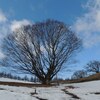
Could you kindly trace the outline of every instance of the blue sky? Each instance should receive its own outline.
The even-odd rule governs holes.
[[[15,20],[13,19],[19,20],[26,19],[30,20],[34,22],[44,20],[48,18],[51,18],[63,21],[69,24],[73,22],[73,19],[75,19],[75,17],[81,15],[83,11],[83,9],[81,7],[82,2],[84,4],[86,0],[75,0],[77,1],[69,0],[8,0],[10,1],[6,0],[0,0],[0,7],[6,14],[7,12],[7,14],[12,21],[12,19]]]
[[[75,71],[79,69],[82,69],[86,64],[87,63],[92,60],[100,60],[100,0],[0,0],[0,41],[2,44],[2,40],[4,36],[16,28],[20,27],[22,25],[26,25],[30,23],[34,23],[36,22],[45,20],[51,18],[51,19],[55,19],[61,21],[62,21],[68,25],[70,25],[73,31],[74,31],[82,38],[83,42],[83,48],[81,52],[74,57],[77,63],[74,64],[75,67],[72,67],[72,73],[68,72],[69,76]],[[1,60],[3,56],[2,51],[0,52]],[[67,78],[67,75],[66,76]]]

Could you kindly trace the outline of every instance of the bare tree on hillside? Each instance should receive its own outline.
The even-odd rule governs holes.
[[[84,70],[77,70],[79,71],[75,71],[72,76],[71,78],[74,79],[78,79],[83,78],[87,76],[87,72]]]
[[[4,60],[5,66],[9,66],[18,71],[19,70],[22,72],[26,73],[33,74],[40,79],[40,81],[44,84],[49,84],[53,77],[62,69],[64,64],[76,53],[81,46],[81,40],[76,36],[74,32],[70,31],[70,30],[64,23],[54,20],[48,20],[46,21],[37,23],[33,25],[24,26],[21,28],[17,30],[12,34],[10,34],[4,39],[3,46],[3,50],[6,57]]]
[[[90,72],[99,73],[100,71],[100,61],[91,61],[85,66],[87,67],[85,67],[88,72]]]

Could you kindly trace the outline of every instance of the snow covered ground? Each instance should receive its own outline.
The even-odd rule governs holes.
[[[0,81],[7,82],[16,82],[27,83],[31,83],[33,82],[19,80],[15,79],[17,80],[13,79],[0,77]]]
[[[72,89],[68,89],[68,91],[72,93],[77,95],[77,96],[81,98],[81,100],[100,100],[100,80],[98,81],[93,81],[89,82],[79,83],[69,84],[75,87],[77,88]]]
[[[36,98],[42,98],[40,100],[43,99],[46,100],[46,99],[49,100],[67,100],[71,97],[67,95],[62,91],[60,90],[61,89],[56,87],[44,88],[45,87],[41,88],[43,87],[39,88],[41,87],[36,88],[38,94],[34,94],[35,88],[20,87],[17,87],[13,86],[15,87],[10,86],[6,86],[2,85],[0,87],[0,100],[39,100],[39,99]]]
[[[47,87],[35,87],[37,88],[33,87],[34,88],[22,87],[10,86],[4,85],[0,85],[0,100],[100,100],[100,81],[92,81],[90,82],[79,83],[69,84],[64,84],[59,86]],[[73,95],[75,95],[81,99],[73,98]],[[35,88],[37,92],[37,94],[33,94],[35,93]],[[66,91],[63,91],[64,90]]]

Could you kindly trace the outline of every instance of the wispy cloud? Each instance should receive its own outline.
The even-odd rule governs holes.
[[[31,22],[30,21],[25,19],[19,20],[14,20],[10,21],[6,16],[4,12],[1,10],[0,11],[0,47],[1,49],[2,41],[7,34],[11,33],[16,30],[16,29],[22,27],[20,26],[31,24]],[[1,60],[4,56],[5,57],[0,48],[0,58]]]
[[[8,30],[9,26],[8,20],[4,12],[0,9],[0,43],[2,39],[5,35],[6,33],[7,35],[9,28]]]
[[[38,4],[38,1],[35,5],[31,4],[30,7],[30,8],[33,12],[35,16],[39,14],[41,11],[43,15],[41,16],[45,15],[43,16],[47,16],[48,12],[46,8],[46,7],[49,2],[49,0],[40,0]],[[39,17],[40,17],[40,16],[39,15]]]
[[[6,33],[7,35],[9,28],[8,30],[9,25],[7,23],[7,18],[4,12],[0,9],[0,48],[1,48],[2,40],[4,37]],[[1,60],[4,56],[4,55],[1,50],[1,49],[0,50],[0,58]]]
[[[18,21],[16,20],[12,21],[11,24],[11,31],[14,31],[24,25],[28,25],[32,23],[31,22],[25,19]]]
[[[7,20],[6,15],[1,11],[3,10],[0,10],[0,23],[8,21]]]
[[[84,46],[87,47],[91,47],[95,45],[100,44],[100,0],[88,0],[88,1],[85,7],[83,8],[86,9],[86,13],[83,14],[83,16],[77,18],[76,22],[74,23],[73,27],[76,32],[83,37]]]

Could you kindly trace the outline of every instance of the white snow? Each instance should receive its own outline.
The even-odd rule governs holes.
[[[69,89],[68,91],[75,94],[79,97],[83,99],[81,100],[100,100],[100,94],[94,94],[96,93],[100,93],[100,80],[98,81],[93,81],[89,82],[79,83],[69,84],[77,88],[73,89]]]
[[[24,81],[15,79],[17,80],[14,79],[6,78],[1,77],[0,80],[0,82],[15,82],[28,83],[32,83],[34,82]]]
[[[10,86],[4,85],[0,85],[0,100],[39,100],[39,98],[50,100],[78,100],[74,98],[73,98],[68,94],[67,94],[63,91],[61,90],[63,89],[67,89],[65,90],[76,95],[82,99],[79,100],[100,100],[100,94],[95,94],[96,92],[100,92],[100,81],[92,81],[90,82],[79,83],[69,84],[65,84],[58,86],[48,87],[32,87],[34,88],[22,87]],[[34,93],[35,89],[36,88],[37,94],[32,95],[30,94]],[[72,86],[76,88],[65,88],[69,86]]]
[[[67,99],[71,97],[67,95],[62,91],[61,92],[60,88],[54,87],[40,87],[36,88],[37,93],[39,93],[32,96],[31,93],[34,93],[35,89],[33,86],[33,88],[23,87],[8,86],[0,85],[0,100],[39,100],[35,97],[37,97],[49,100],[69,100]]]

